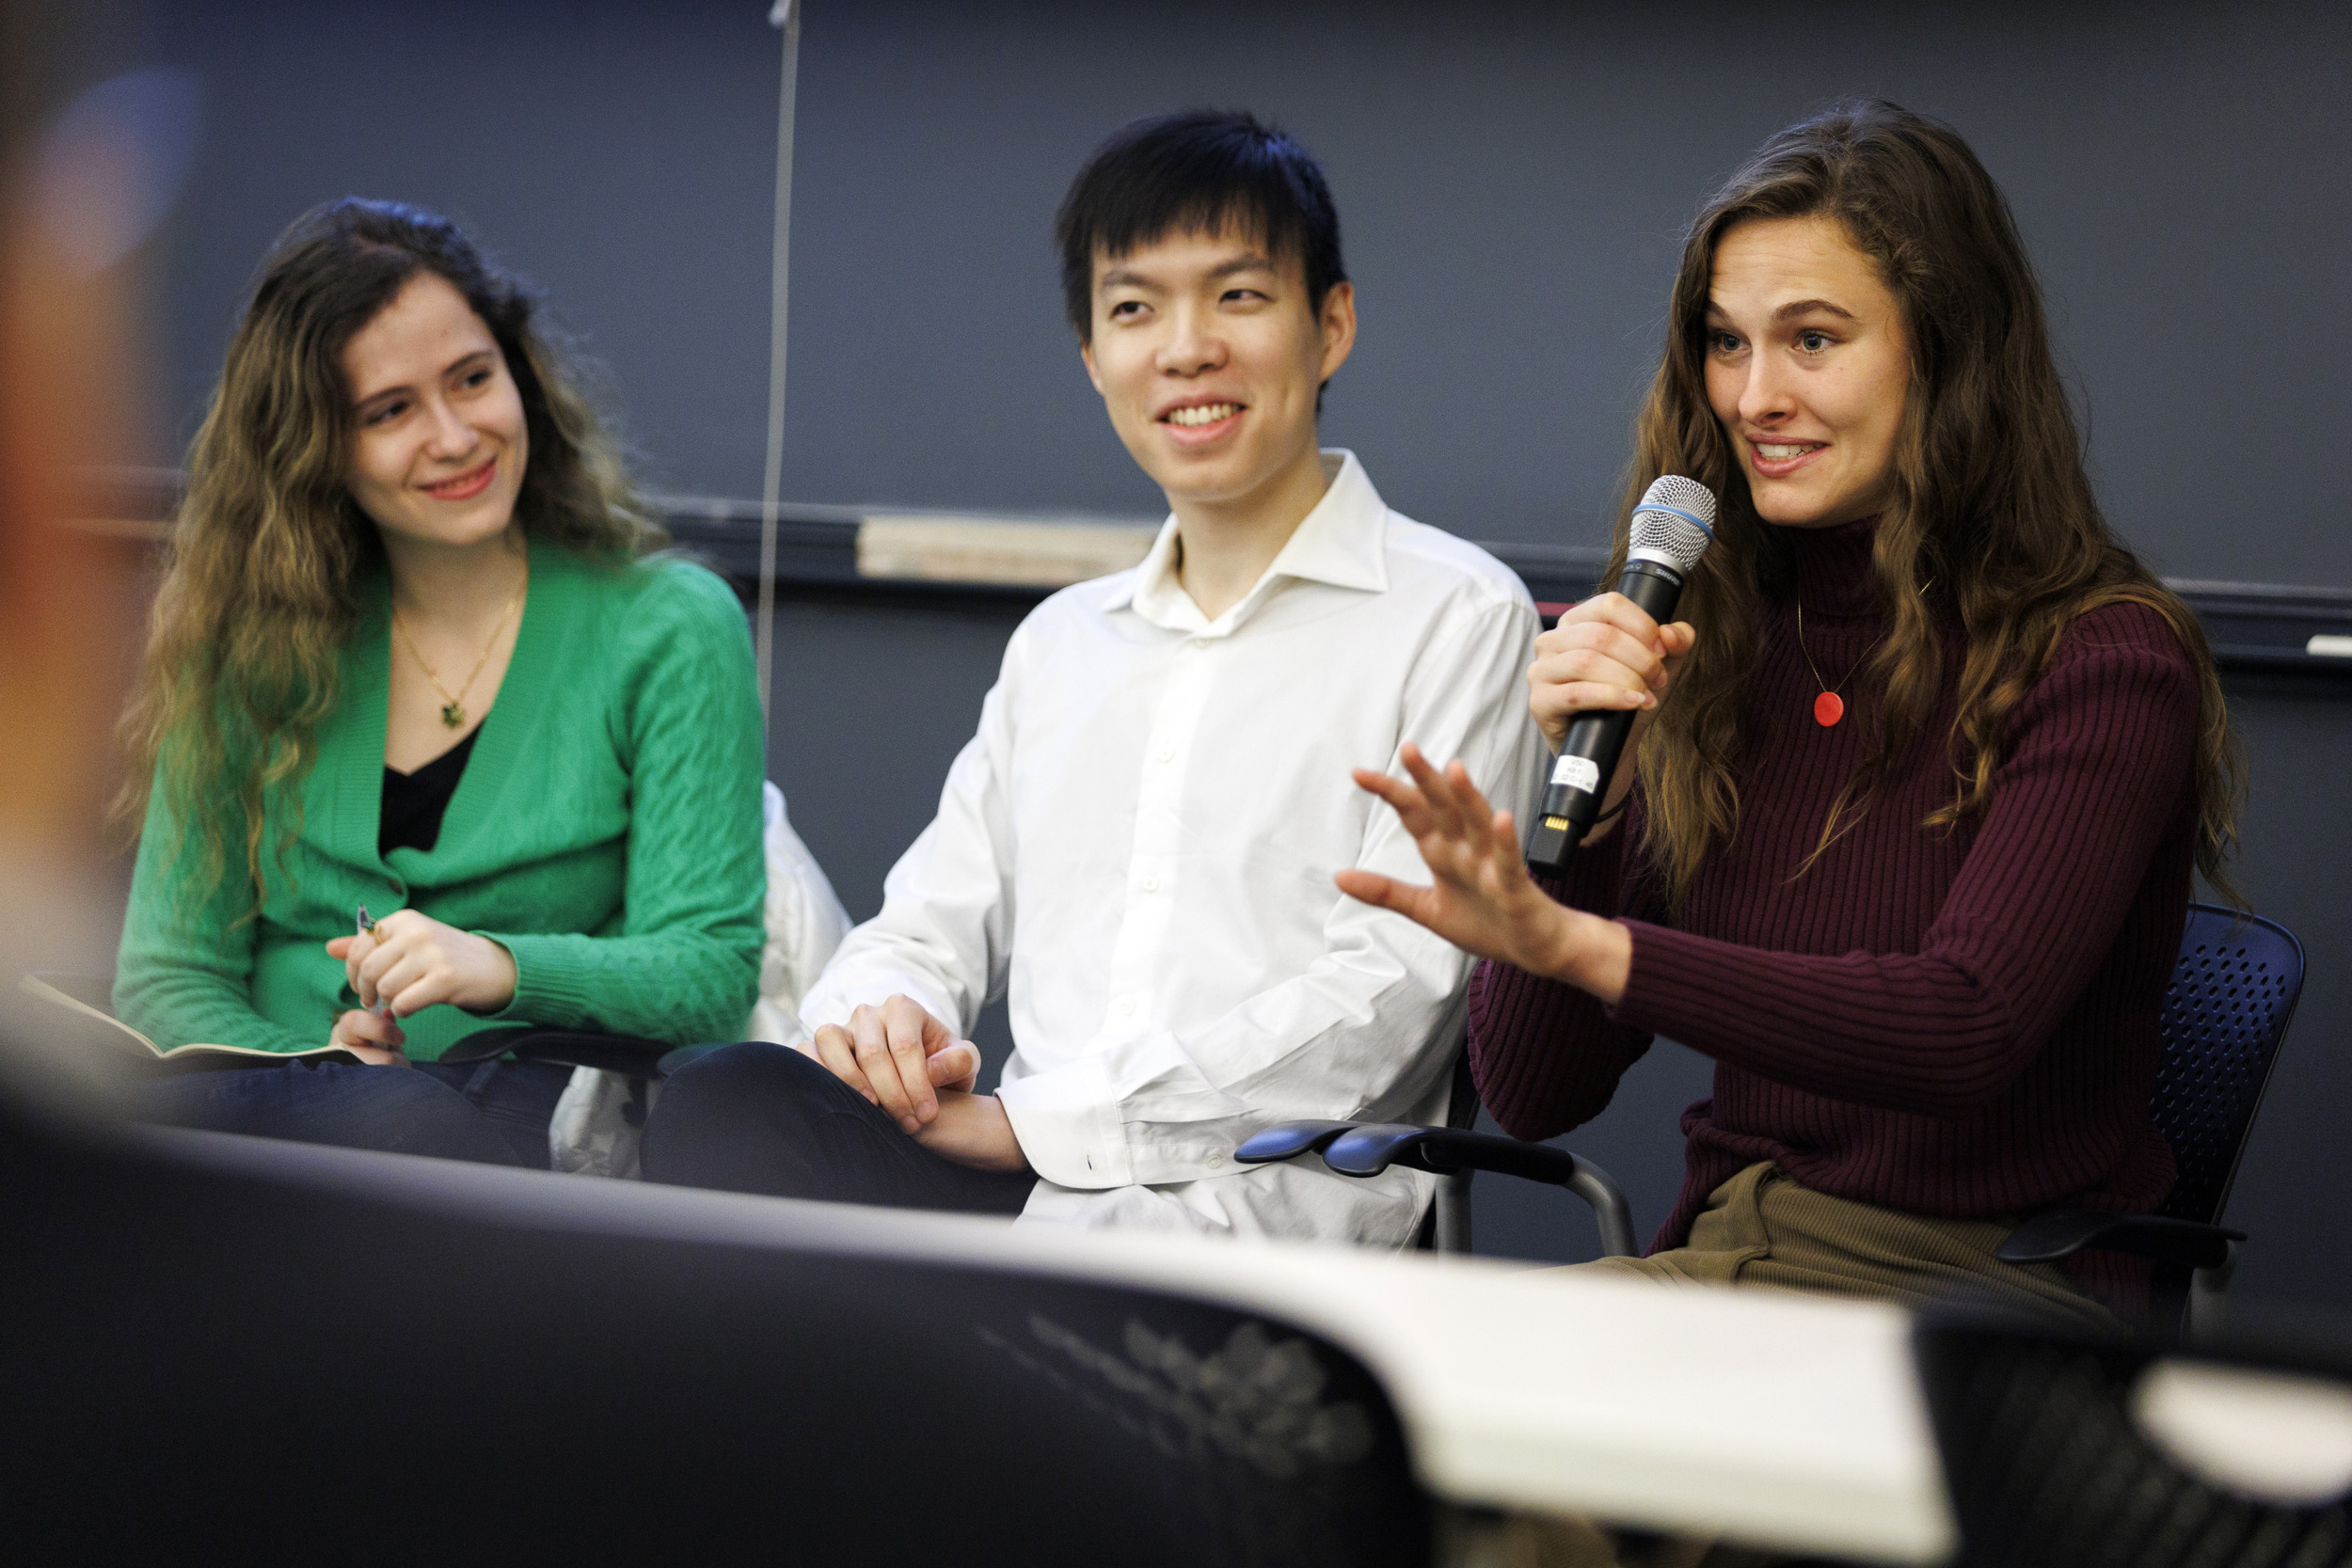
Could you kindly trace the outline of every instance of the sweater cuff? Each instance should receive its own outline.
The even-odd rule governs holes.
[[[1029,1165],[1042,1178],[1059,1186],[1075,1189],[1100,1189],[1131,1184],[1135,1178],[1121,1118],[1103,1063],[1099,1057],[1083,1057],[1048,1071],[1004,1083],[997,1091]]]
[[[1605,1006],[1606,1015],[1622,1025],[1689,1043],[1686,1032],[1692,1023],[1686,1008],[1677,1006],[1721,986],[1722,975],[1710,972],[1704,940],[1647,922],[1628,918],[1620,921],[1631,936],[1631,955],[1626,986],[1616,1004]]]
[[[525,1022],[552,1027],[578,1028],[592,1022],[591,980],[592,938],[575,934],[503,934],[480,930],[472,933],[501,945],[513,957],[516,969],[516,991],[508,1006],[486,1017],[493,1022]]]

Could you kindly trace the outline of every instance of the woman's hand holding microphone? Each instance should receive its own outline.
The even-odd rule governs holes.
[[[1612,592],[1579,603],[1564,613],[1553,629],[1540,634],[1535,642],[1536,659],[1528,672],[1531,711],[1551,750],[1558,752],[1574,719],[1587,712],[1639,710],[1604,800],[1604,813],[1614,810],[1633,781],[1635,757],[1651,718],[1695,640],[1690,623],[1677,622],[1661,626],[1623,594]],[[1607,835],[1614,818],[1598,825],[1585,843]]]
[[[428,1006],[447,1003],[477,1012],[493,1012],[513,1001],[518,975],[513,956],[496,942],[453,927],[405,909],[384,917],[365,932],[327,942],[326,952],[345,964],[347,982],[359,998],[361,1008],[346,1011],[335,1022],[329,1042],[373,1065],[405,1065],[405,1033],[396,1021]]]
[[[1512,815],[1490,807],[1457,760],[1439,771],[1408,743],[1402,753],[1409,783],[1364,768],[1354,771],[1355,782],[1396,809],[1435,879],[1423,888],[1356,868],[1338,873],[1337,883],[1350,896],[1406,915],[1469,952],[1576,985],[1610,1004],[1622,995],[1629,970],[1632,940],[1623,925],[1566,908],[1547,895],[1528,874]],[[1528,673],[1531,713],[1555,751],[1575,718],[1586,712],[1641,710],[1610,786],[1606,805],[1613,810],[1630,785],[1640,740],[1695,636],[1688,622],[1661,626],[1629,598],[1613,592],[1573,606],[1535,644],[1537,657]],[[1597,829],[1587,842],[1612,830],[1613,818]]]

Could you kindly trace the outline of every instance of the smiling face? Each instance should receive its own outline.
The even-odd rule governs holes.
[[[1221,233],[1171,233],[1117,259],[1096,257],[1090,341],[1082,349],[1089,374],[1125,447],[1180,513],[1189,507],[1248,510],[1306,482],[1319,495],[1322,483],[1316,451],[1316,401],[1319,388],[1346,359],[1356,331],[1351,285],[1335,283],[1317,310],[1310,303],[1300,261],[1267,255],[1253,236],[1229,230]]]
[[[1910,356],[1898,302],[1836,219],[1814,217],[1740,222],[1715,247],[1707,316],[1706,384],[1709,402],[1744,469],[1757,514],[1770,523],[1792,527],[1829,527],[1876,515],[1891,499],[1896,451],[1910,378]]]
[[[494,336],[455,288],[435,273],[423,272],[409,280],[392,301],[352,338],[342,356],[345,381],[354,398],[355,430],[345,480],[354,500],[387,532],[417,543],[464,547],[500,537],[510,527],[529,452],[522,400]]]

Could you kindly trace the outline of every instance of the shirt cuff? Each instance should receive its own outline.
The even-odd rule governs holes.
[[[1126,1145],[1122,1121],[1102,1060],[1086,1056],[1051,1070],[1003,1084],[997,1092],[1028,1164],[1041,1177],[1059,1186],[1076,1189],[1099,1189],[1129,1185],[1134,1180],[1132,1160]]]

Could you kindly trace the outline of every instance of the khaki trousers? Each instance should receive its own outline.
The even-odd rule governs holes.
[[[1611,1274],[1670,1285],[1774,1290],[1889,1301],[1909,1307],[1964,1298],[2042,1312],[2083,1326],[2111,1331],[2122,1325],[2106,1307],[2074,1289],[2055,1265],[2009,1265],[1992,1255],[2015,1222],[1945,1219],[1883,1209],[1805,1190],[1769,1162],[1747,1166],[1713,1192],[1682,1246],[1641,1259],[1609,1258],[1574,1267],[1572,1272]],[[1505,1568],[1742,1568],[1783,1560],[1719,1543],[1622,1534],[1583,1520],[1521,1514],[1502,1523],[1486,1560]]]
[[[1945,1219],[1886,1209],[1806,1190],[1768,1162],[1747,1166],[1716,1189],[1694,1220],[1686,1244],[1645,1258],[1605,1258],[1575,1268],[1676,1284],[1736,1286],[1888,1301],[1908,1307],[1963,1298],[2041,1312],[2084,1327],[2112,1331],[2123,1325],[2106,1307],[2075,1289],[2055,1264],[2011,1265],[1993,1255],[2018,1221]]]

